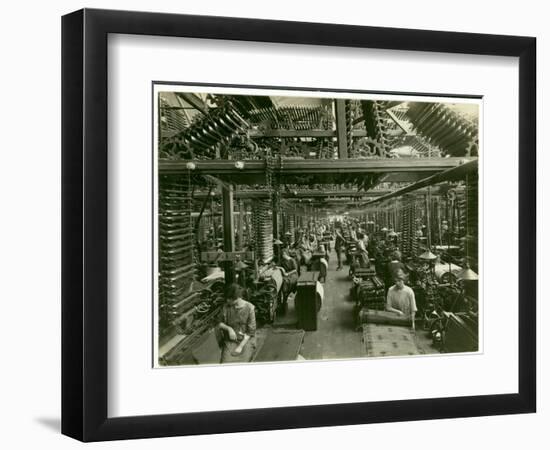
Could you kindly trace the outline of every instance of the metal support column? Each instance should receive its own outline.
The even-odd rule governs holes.
[[[279,203],[278,199],[277,194],[273,194],[272,199],[272,211],[273,211],[272,215],[273,233],[273,238],[274,240],[279,239]]]
[[[224,250],[226,252],[233,252],[235,248],[233,212],[233,185],[225,185],[222,189],[223,228]],[[233,262],[224,262],[225,280],[226,286],[234,282],[234,277]]]
[[[238,249],[243,251],[244,247],[244,233],[243,231],[245,219],[245,210],[243,202],[243,200],[237,200],[238,206],[238,224],[237,228],[238,238]]]
[[[338,151],[338,155],[339,159],[343,159],[348,158],[348,144],[346,122],[346,118],[345,99],[335,99],[336,119],[336,127],[337,135]]]

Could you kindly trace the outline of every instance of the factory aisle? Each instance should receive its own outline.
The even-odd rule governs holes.
[[[355,320],[353,310],[353,303],[349,297],[351,282],[348,278],[349,266],[343,266],[342,270],[336,272],[337,262],[336,253],[332,247],[330,257],[327,279],[324,285],[324,301],[320,311],[317,331],[306,332],[300,353],[306,360],[315,359],[338,359],[362,357],[366,357],[366,351],[362,341],[362,333],[355,330]]]

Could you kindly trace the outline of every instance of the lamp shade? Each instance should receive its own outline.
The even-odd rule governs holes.
[[[458,279],[465,281],[475,281],[479,279],[479,277],[469,266],[469,264],[466,264],[464,268],[459,272],[456,275]]]
[[[235,265],[234,268],[239,271],[248,268],[248,265],[242,261],[239,260]]]
[[[427,250],[427,251],[423,253],[418,257],[423,260],[430,261],[437,259],[437,256],[434,254],[429,250]]]

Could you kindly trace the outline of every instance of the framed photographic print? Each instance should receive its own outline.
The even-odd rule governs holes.
[[[535,215],[535,38],[522,37],[85,9],[63,17],[63,184],[62,433],[89,441],[535,412]]]

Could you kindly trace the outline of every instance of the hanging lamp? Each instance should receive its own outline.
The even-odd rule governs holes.
[[[249,266],[245,263],[242,261],[240,260],[235,264],[234,269],[238,271],[241,271],[248,268]]]
[[[461,271],[456,274],[457,278],[464,281],[477,281],[479,278],[478,274],[475,273],[470,267],[468,262],[466,262],[464,267]]]
[[[419,260],[420,259],[427,261],[432,261],[436,259],[438,257],[429,250],[427,250],[419,256]]]

